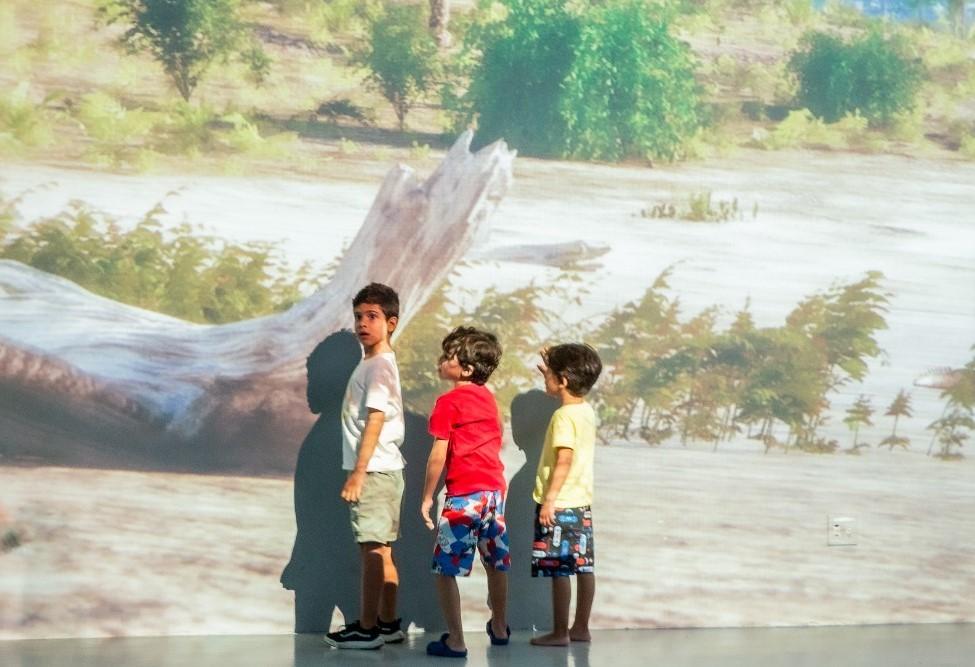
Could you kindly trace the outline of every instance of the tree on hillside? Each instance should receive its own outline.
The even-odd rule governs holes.
[[[256,42],[249,38],[249,30],[239,17],[239,0],[107,0],[99,11],[108,24],[120,21],[129,25],[119,41],[131,52],[147,52],[160,63],[182,97],[187,101],[207,70],[216,61],[227,60],[234,55],[247,63],[260,81],[265,77],[271,64],[269,58]]]
[[[405,125],[405,117],[421,96],[428,91],[437,80],[440,69],[437,45],[425,26],[420,8],[412,5],[388,5],[381,13],[371,19],[369,29],[370,38],[356,54],[356,61],[369,70],[368,80],[392,104],[401,131]]]
[[[501,0],[496,11],[484,12],[465,34],[464,49],[471,59],[470,84],[463,96],[453,105],[460,116],[457,123],[464,126],[476,121],[480,140],[487,142],[502,138],[521,153],[550,158],[561,155],[564,144],[564,128],[559,107],[562,84],[572,65],[579,39],[580,21],[577,11],[572,11],[565,0]]]
[[[885,416],[894,416],[894,423],[891,435],[884,439],[879,446],[888,446],[891,451],[895,445],[907,449],[910,441],[908,438],[897,435],[896,431],[898,423],[900,417],[909,417],[913,416],[911,404],[911,398],[909,393],[902,389],[897,395],[885,412]]]
[[[870,403],[870,399],[863,395],[860,395],[853,405],[846,412],[846,417],[842,420],[852,431],[854,437],[850,452],[858,454],[861,447],[868,446],[864,443],[859,443],[858,440],[859,431],[862,426],[872,426],[871,416],[873,415],[874,410]]]
[[[685,143],[702,124],[695,73],[695,62],[691,49],[671,29],[668,10],[647,0],[616,0],[611,2],[597,3],[582,17],[578,46],[560,96],[560,113],[566,130],[564,153],[571,157],[617,161],[630,158],[671,160],[682,156]]]
[[[838,121],[847,115],[856,113],[867,119],[872,126],[889,124],[896,115],[913,109],[924,78],[923,66],[913,53],[906,39],[899,35],[888,36],[878,29],[859,36],[850,37],[813,31],[803,36],[800,48],[790,59],[789,66],[798,79],[797,104],[829,123]]]

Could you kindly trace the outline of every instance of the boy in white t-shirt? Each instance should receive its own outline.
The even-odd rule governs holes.
[[[403,470],[405,463],[400,451],[404,439],[405,425],[398,367],[389,340],[398,323],[399,303],[397,292],[385,285],[372,283],[358,292],[353,301],[356,334],[363,348],[364,356],[349,379],[342,407],[341,426],[343,437],[343,468],[349,472],[340,496],[349,503],[353,534],[361,551],[361,617],[336,632],[328,633],[324,641],[335,648],[372,649],[405,640],[396,612],[398,574],[392,555],[392,544],[399,535],[400,511],[404,487]]]

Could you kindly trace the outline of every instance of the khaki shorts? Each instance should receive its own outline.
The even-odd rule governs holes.
[[[404,490],[404,479],[402,470],[383,472],[367,472],[359,500],[350,504],[350,511],[352,531],[357,543],[375,542],[384,544],[395,541],[399,536],[401,503]]]

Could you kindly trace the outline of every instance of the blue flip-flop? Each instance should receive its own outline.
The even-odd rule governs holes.
[[[447,645],[446,641],[450,633],[444,633],[439,640],[428,643],[426,649],[426,653],[431,656],[457,658],[466,658],[468,653],[466,649],[462,651],[457,651],[452,649]]]
[[[486,626],[486,630],[492,645],[505,645],[509,644],[511,633],[510,627],[506,625],[507,636],[502,638],[497,637],[492,630],[491,621],[489,619]]]

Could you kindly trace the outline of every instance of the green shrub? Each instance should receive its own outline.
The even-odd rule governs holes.
[[[495,5],[504,11],[485,12],[486,17],[469,29],[464,50],[473,57],[469,88],[459,103],[444,102],[460,112],[462,125],[476,120],[481,142],[503,138],[523,153],[547,157],[571,157],[619,160],[631,157],[654,157],[673,158],[682,154],[682,144],[701,126],[690,50],[670,34],[667,10],[645,0],[616,0],[592,5],[561,0],[503,0]]]
[[[681,155],[683,144],[701,125],[694,76],[694,61],[688,46],[670,34],[668,21],[662,9],[643,0],[625,0],[596,7],[585,15],[574,60],[564,83],[559,109],[565,128],[565,154],[575,157],[617,160],[631,157],[672,159]]]
[[[109,216],[76,202],[57,216],[39,220],[8,233],[0,247],[0,257],[15,260],[68,279],[95,293],[125,303],[200,323],[225,323],[272,313],[289,307],[319,282],[324,274],[306,265],[294,272],[289,269],[276,246],[268,243],[235,244],[202,234],[188,223],[166,231],[160,219],[165,212],[161,205],[154,207],[132,229],[123,229]],[[0,199],[0,223],[4,216],[3,203]]]
[[[459,125],[465,125],[476,118],[479,141],[487,143],[502,138],[523,153],[540,156],[561,156],[564,144],[564,129],[560,105],[562,83],[572,67],[580,31],[580,17],[571,11],[566,0],[503,0],[491,9],[485,9],[483,18],[470,27],[465,37],[465,49],[473,58],[470,87],[460,101],[446,103],[460,113]]]
[[[873,125],[886,124],[897,114],[912,109],[924,76],[921,63],[908,55],[905,41],[896,37],[888,39],[875,31],[850,41],[824,33],[812,33],[803,38],[803,47],[791,57],[790,66],[799,80],[798,103],[818,117],[834,123],[848,113],[858,112]]]
[[[644,218],[657,219],[672,219],[693,222],[699,222],[718,223],[744,219],[744,211],[740,206],[737,196],[729,200],[721,199],[714,199],[711,191],[690,193],[686,206],[677,204],[671,201],[664,201],[647,208],[641,209],[640,216]],[[757,201],[752,208],[752,218],[757,217],[758,207]]]
[[[31,100],[29,83],[23,82],[12,90],[0,91],[0,154],[18,154],[29,148],[46,146],[53,142],[53,134],[49,114],[43,104],[37,105]]]
[[[361,34],[361,28],[373,2],[360,0],[276,0],[274,3],[281,14],[296,17],[309,32],[311,38],[319,42],[324,42],[341,33]]]
[[[76,117],[81,123],[91,143],[86,153],[87,157],[95,162],[115,166],[136,163],[156,120],[153,113],[138,109],[128,109],[111,96],[101,92],[94,92],[83,95],[76,111]]]
[[[422,9],[416,5],[390,5],[370,21],[368,42],[356,55],[357,62],[369,70],[368,80],[393,106],[401,130],[404,126],[406,115],[420,97],[432,88],[439,74],[438,48],[427,28]]]
[[[248,64],[260,83],[267,74],[271,62],[257,42],[248,36],[248,28],[240,16],[240,0],[104,0],[99,11],[104,20],[109,23],[120,21],[127,26],[120,39],[122,44],[131,52],[146,52],[159,62],[184,100],[188,100],[202,77],[214,62],[235,56]]]

